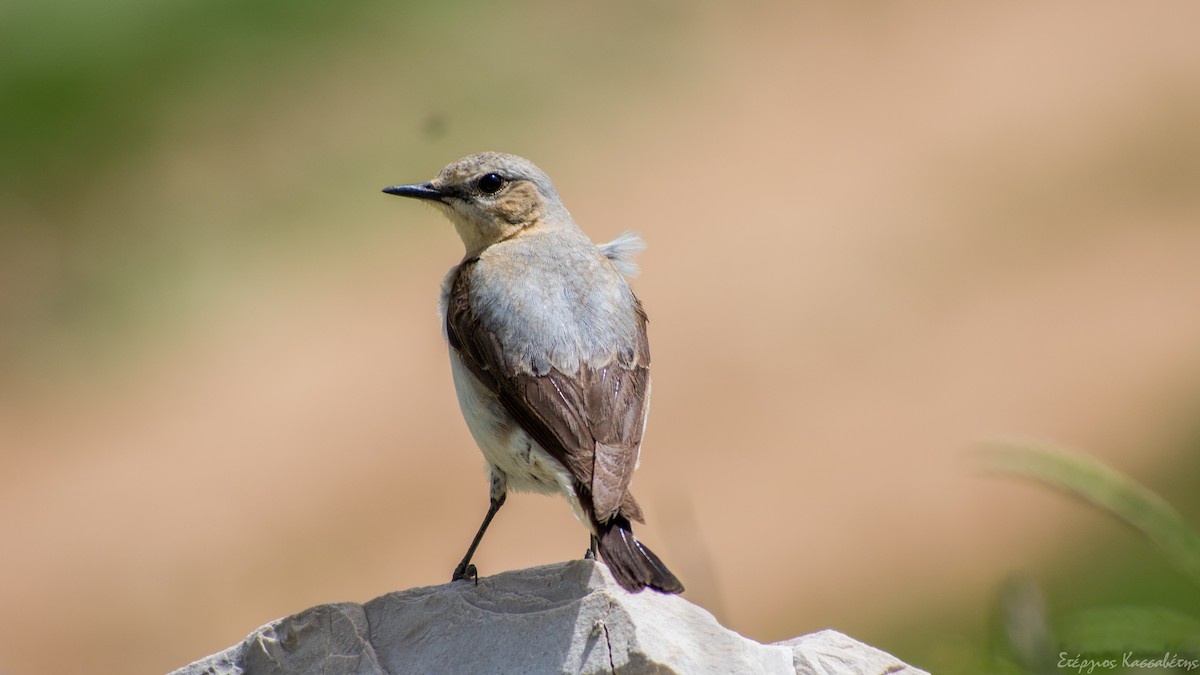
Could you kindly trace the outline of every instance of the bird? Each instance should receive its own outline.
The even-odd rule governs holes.
[[[649,587],[665,594],[682,593],[685,587],[664,563],[633,535],[632,522],[646,522],[629,488],[640,454],[652,389],[646,313],[625,278],[638,272],[634,257],[646,247],[636,234],[627,233],[598,246],[577,226],[547,175],[532,162],[516,155],[484,151],[450,163],[429,182],[389,186],[383,192],[431,203],[450,219],[465,248],[463,257],[443,278],[439,307],[457,397],[463,417],[486,462],[489,478],[489,509],[451,580],[479,579],[471,558],[510,490],[563,495],[591,535],[585,559],[601,559],[621,587],[633,593]]]

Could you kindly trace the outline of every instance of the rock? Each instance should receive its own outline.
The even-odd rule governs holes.
[[[522,672],[527,673],[770,673],[836,674],[881,673],[912,675],[923,673],[876,649],[829,630],[767,646],[746,638],[719,625],[710,613],[680,597],[647,590],[633,595],[619,588],[603,564],[582,560],[501,574],[480,579],[478,585],[462,582],[391,593],[361,605],[354,603],[323,604],[262,626],[238,645],[174,671],[173,675],[259,675],[271,673],[373,674]]]

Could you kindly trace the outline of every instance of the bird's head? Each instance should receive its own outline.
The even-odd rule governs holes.
[[[426,200],[438,206],[453,223],[466,249],[467,257],[476,255],[489,246],[517,235],[531,227],[543,224],[570,223],[570,217],[548,177],[530,161],[514,155],[488,152],[468,156],[448,165],[431,181],[419,184],[393,186],[384,189],[384,193]]]

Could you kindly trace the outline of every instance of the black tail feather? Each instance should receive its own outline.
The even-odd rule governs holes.
[[[638,592],[647,586],[664,593],[675,594],[683,592],[684,586],[657,556],[634,537],[629,520],[618,514],[608,522],[599,526],[598,542],[600,555],[619,584],[629,592]]]

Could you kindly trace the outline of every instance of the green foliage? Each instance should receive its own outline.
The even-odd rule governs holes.
[[[329,4],[313,0],[241,2],[229,0],[158,3],[132,0],[116,3],[61,3],[27,1],[10,2],[0,23],[0,148],[0,181],[23,190],[62,189],[44,182],[48,178],[69,176],[80,184],[109,162],[154,140],[146,130],[167,103],[180,92],[246,74],[281,59],[302,44],[337,37],[336,28],[378,3]]]
[[[1054,672],[1062,658],[1108,659],[1104,670],[1119,668],[1127,655],[1146,657],[1176,654],[1185,659],[1200,659],[1200,618],[1177,611],[1156,607],[1106,607],[1083,610],[1050,617],[1036,587],[1028,582],[1005,588],[1001,593],[999,621],[1005,644],[995,651],[996,662],[1006,670],[1019,663],[1019,672]],[[1052,447],[1021,444],[994,444],[981,450],[982,465],[991,470],[1039,482],[1080,499],[1122,520],[1147,538],[1173,567],[1200,588],[1200,534],[1186,523],[1180,514],[1156,494],[1096,459]],[[1052,644],[1059,657],[1047,652]]]
[[[1095,459],[1054,448],[1014,444],[997,444],[984,449],[981,453],[984,466],[989,469],[1035,480],[1083,499],[1126,522],[1144,535],[1157,546],[1168,562],[1200,587],[1200,534],[1186,523],[1177,511],[1152,492]]]
[[[1135,607],[1108,607],[1073,612],[1057,618],[1057,633],[1061,642],[1082,653],[1102,653],[1118,648],[1122,651],[1150,654],[1167,649],[1180,653],[1200,655],[1200,618],[1168,609]]]

